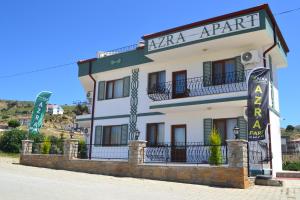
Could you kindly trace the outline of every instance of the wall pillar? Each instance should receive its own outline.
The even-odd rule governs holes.
[[[21,155],[27,155],[32,154],[32,149],[33,141],[31,140],[22,140],[22,146]]]
[[[147,141],[137,140],[130,140],[128,145],[129,147],[129,154],[128,161],[130,165],[138,165],[143,163],[144,153],[144,149],[146,146]]]
[[[64,142],[64,157],[69,160],[71,160],[73,158],[77,158],[78,150],[78,139],[74,139],[68,138],[70,139],[65,139]]]
[[[234,139],[232,140],[226,140],[228,147],[228,161],[229,167],[245,168],[248,169],[248,155],[247,150],[248,152],[247,145],[247,141],[242,139]]]

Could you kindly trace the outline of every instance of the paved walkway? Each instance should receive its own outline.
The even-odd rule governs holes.
[[[255,200],[272,200],[287,199],[289,200],[300,199],[300,180],[289,180],[285,187],[278,187],[256,186],[246,190],[239,189],[221,188],[198,185],[185,184],[150,180],[129,178],[122,178],[81,173],[24,166],[10,163],[14,160],[0,159],[0,200],[15,200],[19,199],[26,200],[74,200],[97,199],[105,200],[124,199],[133,200],[137,199],[148,200],[170,199],[175,200],[193,199],[234,200]]]

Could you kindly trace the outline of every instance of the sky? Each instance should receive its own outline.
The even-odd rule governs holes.
[[[54,92],[49,103],[69,104],[77,100],[85,100],[85,93],[78,79],[78,68],[76,63],[78,60],[95,57],[97,50],[109,50],[137,43],[143,35],[232,12],[263,4],[268,2],[274,14],[300,7],[300,1],[292,0],[279,1],[239,0],[222,1],[218,0],[203,1],[195,0],[154,0],[150,1],[138,0],[111,0],[107,1],[93,0],[46,0],[42,1],[36,0],[19,1],[15,0],[0,0],[0,99],[27,100],[33,101],[39,92],[45,90]],[[279,70],[280,111],[282,119],[281,123],[283,128],[288,124],[296,125],[300,124],[300,107],[298,103],[300,99],[300,92],[298,84],[300,69],[297,62],[300,52],[299,32],[300,28],[300,10],[275,17],[290,49],[288,56],[289,67]],[[10,75],[68,63],[74,64],[45,71],[20,76],[6,77]]]

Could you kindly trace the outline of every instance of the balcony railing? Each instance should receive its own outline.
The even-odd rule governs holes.
[[[227,73],[212,75],[214,76],[206,76],[191,78],[183,79],[175,81],[172,81],[161,83],[151,86],[151,88],[148,88],[148,95],[151,100],[156,101],[168,100],[170,99],[188,97],[200,96],[225,93],[233,92],[246,91],[247,87],[246,78],[249,71],[236,71],[234,72]]]

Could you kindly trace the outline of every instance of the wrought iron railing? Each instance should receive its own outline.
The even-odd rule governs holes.
[[[227,145],[206,145],[199,143],[189,143],[185,144],[181,143],[174,144],[160,144],[153,146],[148,146],[144,148],[144,163],[164,163],[175,162],[195,164],[209,164],[210,162],[211,148],[219,148],[221,155],[221,164],[228,164],[227,151]]]
[[[137,49],[138,45],[137,44],[134,44],[130,45],[119,48],[107,51],[106,52],[110,53],[112,55],[126,52],[131,51]]]
[[[174,81],[165,82],[153,85],[147,89],[149,98],[154,101],[158,101],[167,100],[180,97],[188,97],[201,96],[215,94],[227,93],[231,92],[246,91],[247,87],[246,79],[249,71],[236,71],[234,72],[226,73],[210,76],[206,76],[190,78]]]

